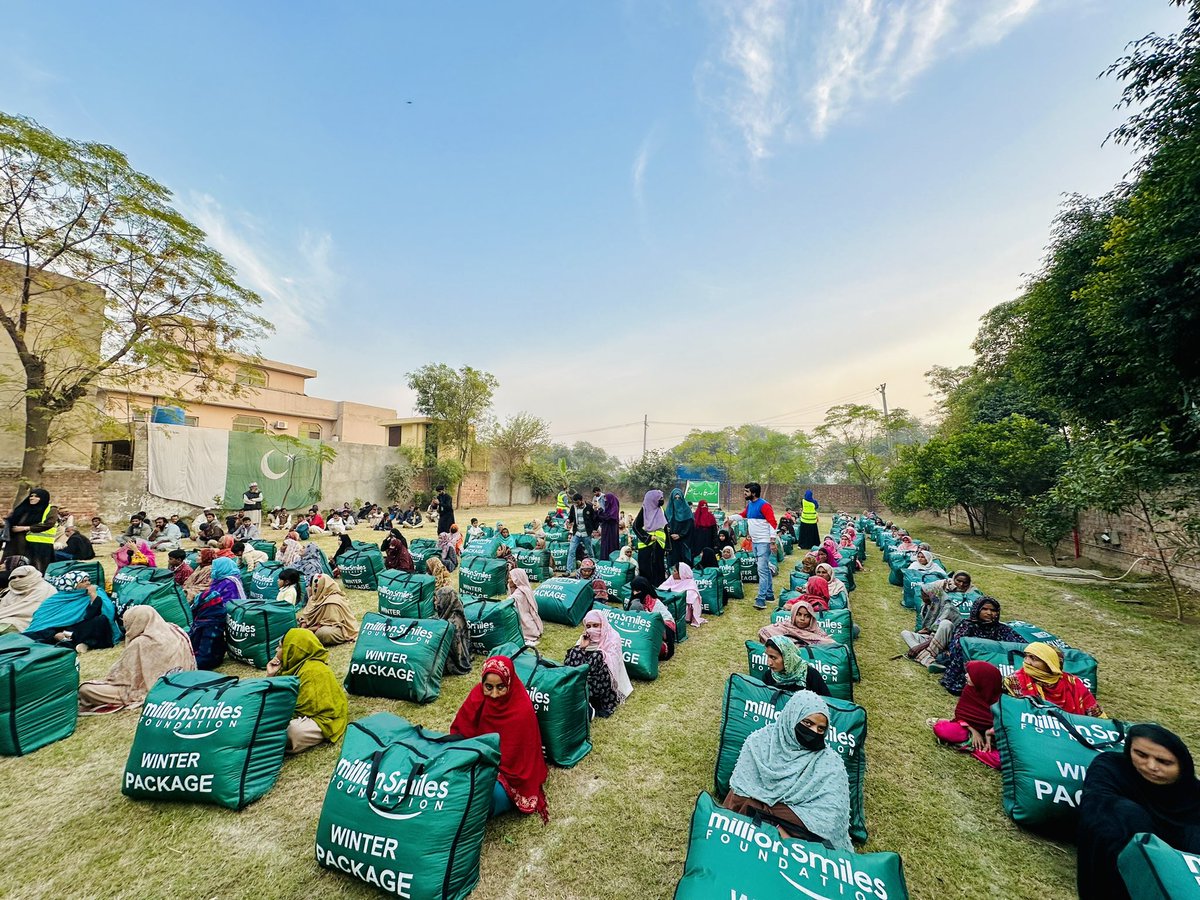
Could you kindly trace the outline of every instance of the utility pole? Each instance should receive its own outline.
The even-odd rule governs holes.
[[[882,399],[885,439],[885,445],[890,456],[891,450],[891,446],[888,411],[886,396],[886,383],[882,383],[876,390],[881,394]]]
[[[647,454],[648,433],[648,413],[644,417],[643,449],[643,457]]]

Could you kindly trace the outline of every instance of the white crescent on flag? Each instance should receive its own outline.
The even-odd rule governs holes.
[[[272,453],[277,452],[273,449],[267,451],[262,457],[260,465],[260,469],[264,477],[273,480],[277,480],[285,476],[288,472],[286,469],[282,472],[276,472],[271,469],[268,462]],[[289,461],[289,469],[290,467],[290,459]]]

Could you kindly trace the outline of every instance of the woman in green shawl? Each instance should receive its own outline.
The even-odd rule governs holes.
[[[837,753],[825,745],[825,734],[829,726],[829,708],[823,699],[810,691],[800,691],[794,694],[772,723],[751,734],[743,745],[730,780],[730,790],[723,801],[725,808],[743,814],[769,816],[778,827],[782,836],[814,841],[828,841],[836,850],[852,850],[849,836],[850,806],[848,779],[845,767]]]
[[[285,634],[275,658],[268,663],[267,675],[297,676],[299,680],[299,690],[295,710],[295,716],[288,725],[286,754],[296,754],[316,746],[324,741],[335,742],[341,739],[348,725],[348,703],[344,689],[328,665],[329,652],[312,631],[302,628],[293,628]]]
[[[765,684],[787,692],[807,690],[822,696],[829,696],[829,689],[822,675],[813,667],[808,664],[793,640],[784,635],[776,635],[766,640],[765,651],[769,667],[762,680]]]
[[[666,508],[667,530],[669,540],[666,568],[671,569],[680,563],[691,565],[693,561],[691,546],[692,534],[694,527],[694,516],[681,488],[675,488],[671,491]]]

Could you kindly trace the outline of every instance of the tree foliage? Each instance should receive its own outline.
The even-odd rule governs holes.
[[[130,385],[148,374],[193,373],[200,390],[239,391],[224,366],[231,356],[255,356],[257,337],[270,332],[270,324],[255,313],[261,298],[241,285],[222,256],[205,242],[205,234],[171,207],[169,189],[131,167],[125,155],[112,147],[62,138],[29,119],[0,113],[0,261],[7,263],[0,272],[0,323],[19,357],[24,380],[25,446],[20,479],[25,487],[40,479],[54,423],[92,393],[100,380]],[[103,292],[103,310],[96,310],[96,331],[75,304],[88,302],[66,278],[85,283]]]
[[[585,492],[593,486],[607,487],[615,483],[622,468],[620,461],[602,448],[585,441],[577,441],[569,447],[562,443],[549,444],[535,453],[525,480],[537,496],[547,496],[568,488],[576,488]],[[539,487],[544,488],[544,493],[539,493]]]
[[[416,480],[421,470],[422,456],[416,448],[406,447],[398,447],[395,462],[385,466],[384,471],[386,500],[390,503],[403,503],[413,497]]]
[[[906,410],[899,408],[891,411],[886,419],[880,409],[864,404],[841,404],[828,409],[823,422],[815,431],[821,450],[820,472],[830,479],[846,478],[871,490],[879,486],[897,448],[920,439],[920,425]]]
[[[512,506],[514,485],[528,466],[533,454],[549,442],[549,426],[547,422],[527,412],[518,412],[502,422],[493,423],[485,432],[484,439],[490,448],[492,461],[509,480],[509,494],[508,505]]]
[[[407,375],[408,386],[418,394],[414,406],[417,412],[436,421],[439,438],[443,437],[457,450],[459,462],[465,466],[475,435],[485,423],[498,380],[491,374],[466,365],[457,370],[443,363],[426,365]]]
[[[765,485],[787,483],[812,473],[812,442],[801,430],[789,435],[760,425],[748,424],[740,427],[713,431],[693,430],[682,442],[671,449],[670,454],[678,466],[703,470],[710,469],[720,473],[723,481],[743,482],[757,481]]]
[[[673,458],[666,451],[649,451],[639,459],[627,465],[619,476],[619,484],[631,497],[640,497],[647,491],[654,489],[669,491],[676,481],[675,472],[676,468]]]

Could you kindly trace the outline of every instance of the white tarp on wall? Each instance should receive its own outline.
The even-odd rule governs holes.
[[[214,506],[214,498],[225,495],[229,452],[229,432],[223,430],[150,423],[148,427],[149,444],[148,463],[148,490],[151,495],[185,502],[200,507]]]

